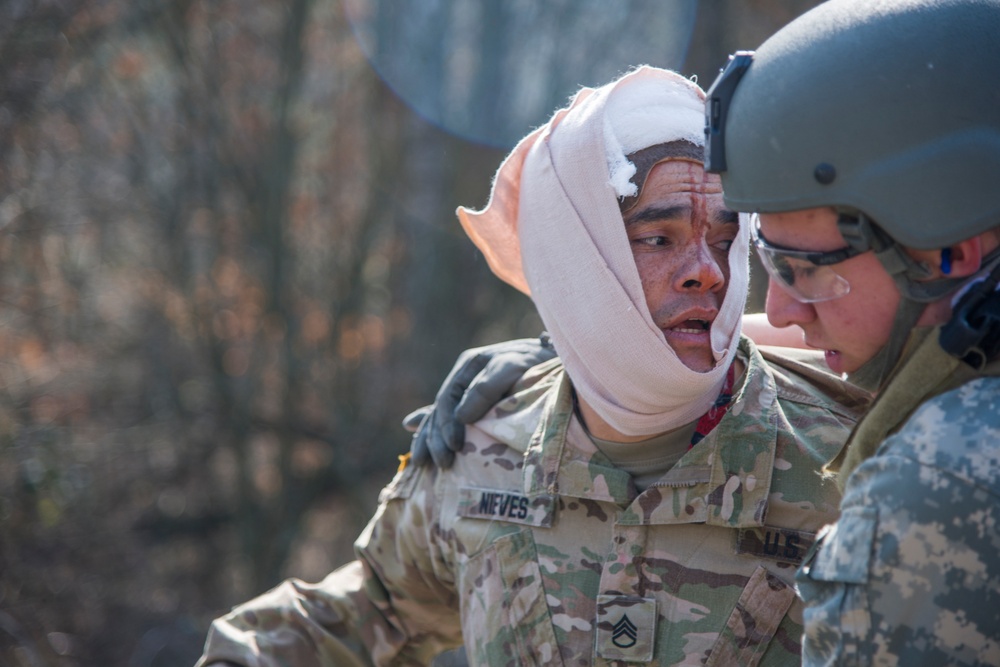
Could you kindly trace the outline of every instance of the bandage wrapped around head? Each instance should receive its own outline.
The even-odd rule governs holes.
[[[715,367],[704,374],[686,368],[650,316],[619,208],[620,201],[637,196],[645,178],[627,157],[651,146],[679,140],[703,146],[704,94],[698,86],[674,72],[644,66],[599,89],[582,89],[567,108],[557,112],[548,123],[525,137],[505,160],[496,175],[490,200],[483,211],[457,210],[463,226],[499,278],[531,296],[578,393],[613,428],[629,437],[657,434],[696,420],[713,405],[736,351],[748,284],[748,223],[741,215],[740,231],[729,252],[730,277],[726,296],[710,331]]]

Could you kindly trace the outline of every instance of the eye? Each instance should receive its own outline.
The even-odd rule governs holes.
[[[664,236],[654,235],[656,236],[649,236],[637,238],[632,240],[633,243],[649,247],[662,247],[670,244],[670,240]]]
[[[775,265],[778,275],[786,285],[791,286],[795,284],[796,272],[788,263],[777,263],[776,261]]]
[[[715,243],[714,246],[715,248],[724,252],[728,252],[731,248],[734,242],[734,239],[727,239]]]

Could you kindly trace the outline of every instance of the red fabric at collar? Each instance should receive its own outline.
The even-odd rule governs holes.
[[[720,393],[712,407],[699,419],[690,443],[689,449],[698,443],[716,427],[728,410],[731,402],[735,378],[735,363],[727,371],[726,378]]]

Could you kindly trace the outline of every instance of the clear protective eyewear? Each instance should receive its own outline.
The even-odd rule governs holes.
[[[837,299],[850,293],[850,284],[831,267],[865,252],[852,247],[826,252],[795,250],[771,244],[760,233],[759,217],[755,215],[751,226],[751,234],[760,259],[771,279],[776,281],[788,294],[798,301],[805,303],[813,303]]]

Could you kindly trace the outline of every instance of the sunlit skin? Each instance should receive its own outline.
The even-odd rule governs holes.
[[[898,288],[873,253],[868,252],[838,264],[834,268],[851,286],[850,294],[836,299],[815,303],[800,303],[774,281],[769,282],[766,305],[767,320],[775,327],[799,326],[803,330],[805,345],[824,351],[827,364],[835,373],[850,373],[857,370],[883,347],[889,339],[896,310],[901,298]],[[847,246],[837,227],[837,214],[831,207],[788,212],[760,214],[760,232],[771,243],[792,249],[822,251],[836,250]],[[970,276],[980,269],[982,254],[996,246],[995,235],[988,234],[952,246],[952,277]],[[950,317],[950,300],[946,298],[929,305],[918,322],[918,326],[942,323]],[[908,251],[913,257],[931,268],[931,279],[940,277],[940,250]]]
[[[716,362],[711,349],[710,328],[725,297],[729,275],[728,252],[738,232],[738,216],[724,206],[719,176],[705,173],[700,163],[682,159],[674,159],[660,163],[652,169],[636,204],[624,214],[624,224],[642,284],[647,306],[652,318],[682,362],[694,371],[706,372],[714,368]]]
[[[742,320],[742,333],[755,342],[758,346],[764,345],[797,348],[805,348],[802,330],[794,326],[777,328],[770,324],[765,313],[744,313]]]
[[[710,329],[725,297],[729,275],[728,251],[738,233],[738,216],[724,206],[720,180],[717,175],[705,173],[701,163],[679,158],[658,163],[651,171],[635,205],[624,214],[623,221],[642,284],[647,307],[654,321],[682,362],[691,369],[700,372],[710,371],[716,364],[711,348]],[[626,437],[612,429],[581,399],[581,410],[590,432],[597,437],[622,442],[639,441],[652,436]]]

